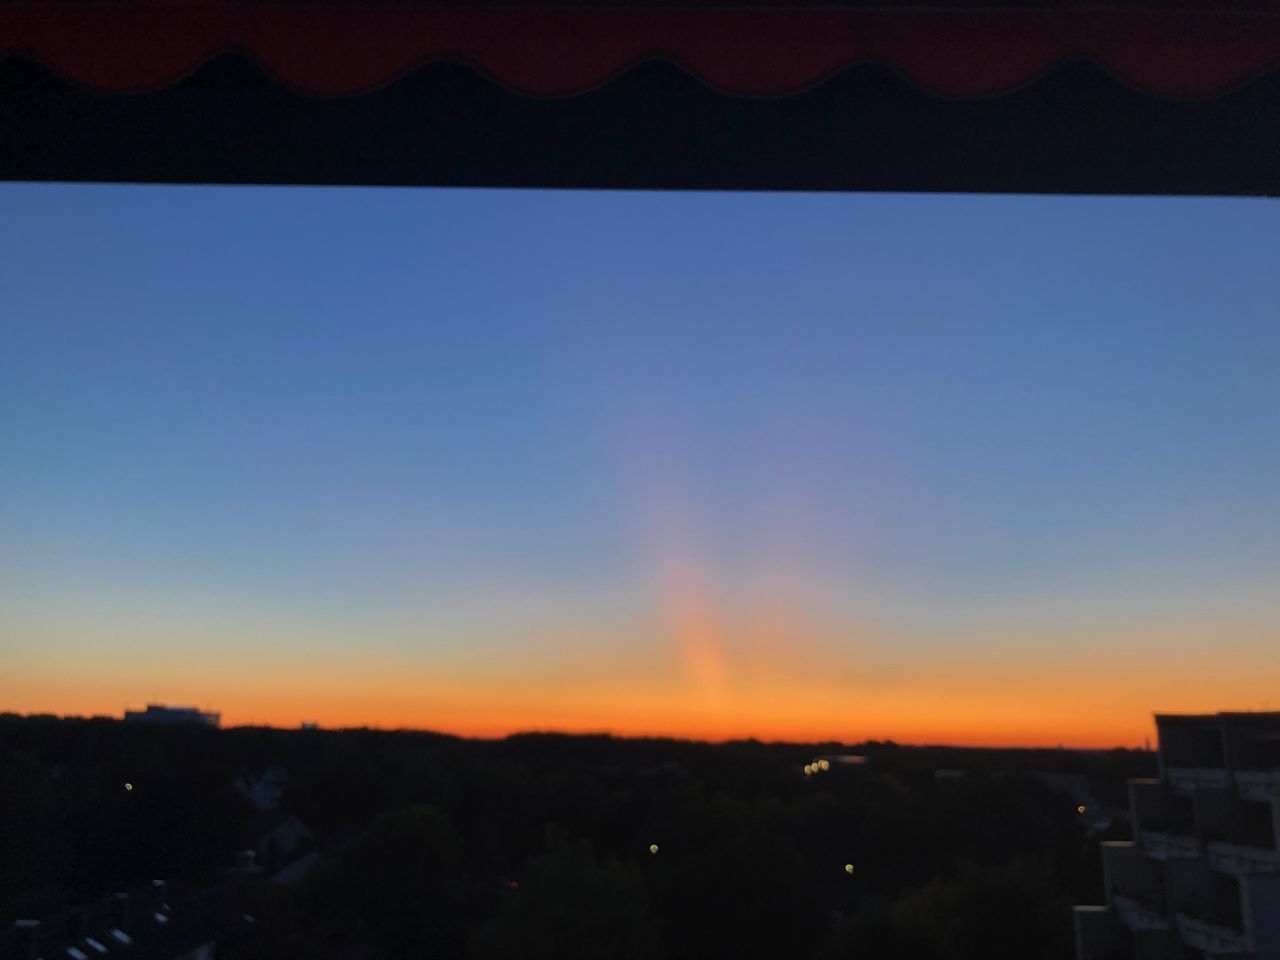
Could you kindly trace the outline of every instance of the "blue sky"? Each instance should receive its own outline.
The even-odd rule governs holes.
[[[2,185],[0,197],[0,644],[22,667],[0,699],[36,709],[15,687],[40,690],[47,710],[88,710],[48,688],[57,665],[96,657],[123,638],[140,659],[179,645],[196,674],[213,650],[366,651],[438,676],[561,663],[568,677],[592,657],[632,656],[651,633],[665,569],[692,571],[721,614],[717,643],[730,662],[754,596],[784,594],[826,659],[839,660],[846,631],[884,664],[1014,641],[1040,676],[1064,626],[1080,625],[1081,644],[1143,646],[1163,622],[1193,621],[1240,657],[1242,702],[1280,675],[1262,660],[1280,593],[1280,216],[1274,203],[1242,200],[703,194]],[[150,696],[121,676],[117,700]]]

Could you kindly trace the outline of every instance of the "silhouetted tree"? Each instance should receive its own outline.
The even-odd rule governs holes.
[[[670,845],[663,847],[649,871],[660,908],[669,947],[673,956],[746,960],[811,956],[828,924],[824,902],[815,883],[818,867],[804,859],[785,837],[747,825],[692,849]]]
[[[531,860],[518,881],[519,886],[505,897],[496,916],[477,932],[472,942],[474,960],[652,960],[660,955],[657,930],[649,915],[647,894],[637,865],[612,859],[598,861],[589,842],[558,839],[548,852]]]
[[[891,955],[929,960],[1022,960],[1031,955],[1042,958],[1067,958],[1074,954],[1068,902],[1054,891],[1052,879],[1042,866],[1019,858],[997,866],[981,866],[965,861],[953,877],[935,879],[921,889],[908,892],[887,907],[879,906],[859,913],[835,933],[824,955],[832,960]]]
[[[460,903],[466,891],[462,883],[462,841],[441,811],[427,806],[417,806],[378,816],[365,835],[323,867],[313,882],[312,894],[320,914],[317,921],[342,928],[344,933],[374,945],[378,955],[393,960],[458,956],[464,940],[464,921],[460,913]]]

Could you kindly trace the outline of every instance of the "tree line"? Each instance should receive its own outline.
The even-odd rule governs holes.
[[[253,846],[254,809],[234,787],[234,779],[278,766],[288,773],[281,806],[314,830],[321,858],[304,882],[288,887],[258,882],[253,933],[218,946],[221,957],[404,958],[693,960],[888,956],[943,960],[1073,956],[1070,905],[1100,898],[1097,839],[1084,836],[1075,804],[1025,774],[1045,770],[1087,774],[1098,797],[1122,799],[1125,778],[1152,775],[1155,757],[1142,751],[976,750],[907,747],[889,743],[795,745],[528,734],[488,742],[414,732],[202,728],[8,715],[0,720],[0,920],[41,915],[161,876],[179,892],[221,882],[238,849]],[[805,774],[804,765],[819,756],[847,752],[866,761]],[[959,779],[937,779],[938,767],[965,771]]]

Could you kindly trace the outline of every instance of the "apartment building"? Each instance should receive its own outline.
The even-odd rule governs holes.
[[[1159,744],[1159,778],[1129,781],[1132,840],[1102,843],[1105,905],[1074,908],[1078,960],[1280,960],[1280,712],[1197,715],[1156,715]]]

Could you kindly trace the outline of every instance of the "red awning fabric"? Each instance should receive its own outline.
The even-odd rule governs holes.
[[[244,52],[290,89],[314,96],[350,96],[376,89],[430,61],[465,63],[496,82],[528,96],[559,96],[585,92],[649,59],[669,60],[718,91],[747,96],[778,96],[800,92],[855,64],[883,63],[933,95],[958,98],[994,96],[1018,88],[1066,61],[1090,58],[1121,81],[1147,94],[1176,99],[1211,98],[1280,63],[1280,11],[1274,3],[1205,2],[1205,7],[1055,4],[979,8],[953,2],[926,8],[786,4],[759,6],[658,5],[635,0],[608,7],[592,3],[509,6],[354,3],[154,2],[114,0],[107,2],[0,2],[0,57],[13,53],[35,59],[76,82],[110,93],[146,92],[170,85],[220,53]]]

